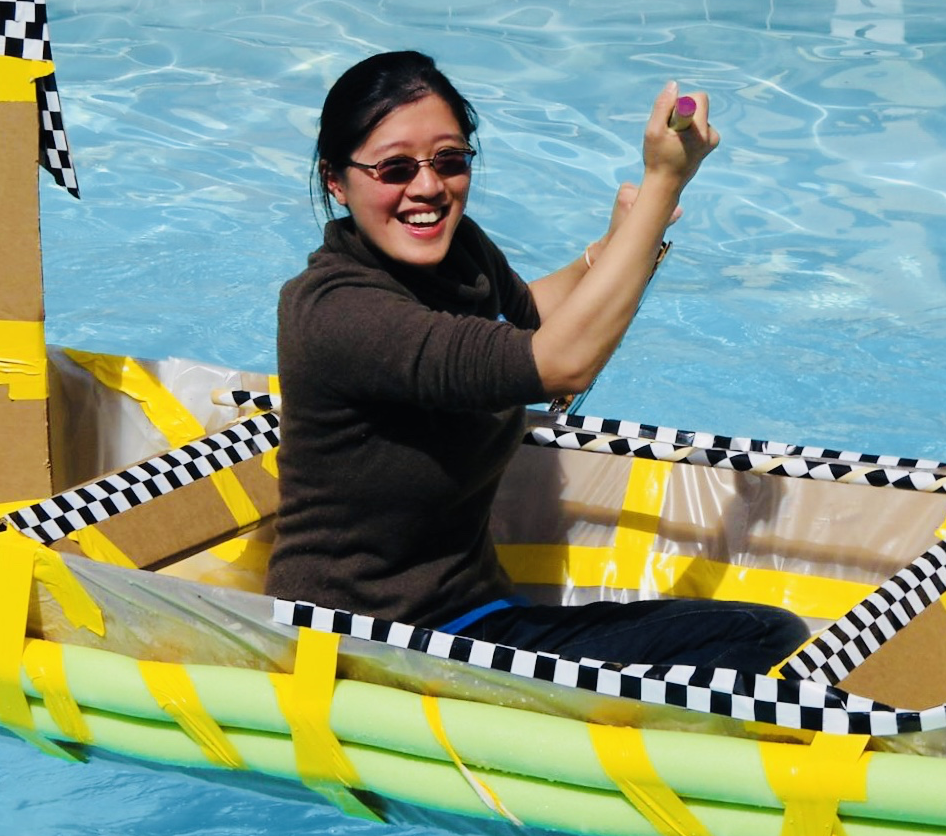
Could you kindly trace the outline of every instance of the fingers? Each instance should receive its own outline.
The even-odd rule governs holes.
[[[693,176],[704,158],[715,149],[719,142],[719,135],[709,123],[709,99],[705,92],[689,94],[691,109],[695,106],[689,127],[674,129],[669,123],[680,95],[677,82],[671,81],[658,94],[644,134],[644,170],[653,173],[659,171],[679,179],[682,187]]]
[[[619,187],[613,205],[608,234],[612,234],[631,211],[639,193],[639,188],[636,184],[629,182],[623,182]],[[677,206],[673,210],[669,224],[671,225],[677,222],[683,214],[683,207]]]
[[[669,122],[679,94],[678,82],[670,80],[660,92],[655,100],[651,115],[648,122],[647,131],[665,129]]]
[[[662,131],[668,127],[680,94],[678,82],[674,81],[669,81],[657,96],[648,125],[648,129]],[[699,134],[709,140],[714,147],[719,141],[719,136],[709,123],[709,98],[705,92],[687,93],[687,98],[692,99],[696,104],[696,109],[692,116],[691,127],[695,125]]]
[[[695,128],[697,133],[705,142],[711,150],[716,148],[720,141],[720,137],[718,133],[709,122],[709,96],[703,92],[689,93],[688,95],[696,104],[696,109],[692,117],[692,121],[689,129]]]
[[[621,184],[617,192],[612,208],[608,232],[609,236],[620,225],[623,220],[630,212],[637,198],[638,192],[638,187],[634,184],[626,182]]]
[[[630,208],[636,200],[639,190],[638,185],[628,182],[624,182],[619,188],[615,199],[615,203],[626,208]]]

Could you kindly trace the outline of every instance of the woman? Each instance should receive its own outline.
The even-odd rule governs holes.
[[[801,622],[782,610],[719,602],[655,601],[622,605],[608,602],[575,608],[530,606],[514,597],[511,583],[497,561],[488,528],[490,506],[503,471],[524,433],[524,405],[580,392],[588,386],[618,345],[637,307],[667,226],[676,217],[680,193],[719,139],[707,120],[707,98],[697,93],[698,110],[691,128],[679,134],[666,127],[678,93],[672,82],[659,94],[645,132],[643,181],[639,189],[621,187],[606,235],[558,272],[526,285],[465,211],[471,178],[476,112],[427,57],[414,51],[376,55],[349,69],[324,100],[315,166],[329,216],[333,199],[349,216],[326,224],[324,246],[310,256],[308,270],[286,284],[280,298],[278,352],[283,404],[278,535],[267,578],[267,593],[533,649],[618,662],[712,664],[763,671],[795,649],[808,634]]]

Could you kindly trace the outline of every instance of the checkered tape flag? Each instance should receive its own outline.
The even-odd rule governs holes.
[[[45,0],[0,0],[0,56],[51,62],[52,56]],[[57,183],[78,198],[79,192],[77,180],[64,128],[60,101],[54,73],[37,80],[37,99],[40,121],[40,147],[42,164],[52,175]]]

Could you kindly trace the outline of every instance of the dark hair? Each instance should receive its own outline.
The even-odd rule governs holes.
[[[351,67],[333,85],[326,97],[320,120],[320,128],[310,175],[310,196],[315,173],[319,175],[322,204],[328,217],[334,217],[326,181],[328,170],[340,171],[348,165],[352,154],[383,119],[399,106],[414,102],[430,94],[440,96],[451,109],[466,140],[470,141],[477,127],[477,116],[473,107],[436,66],[433,58],[415,51],[398,51],[374,55]]]

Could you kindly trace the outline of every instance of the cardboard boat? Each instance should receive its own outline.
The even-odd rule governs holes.
[[[685,666],[616,665],[535,653],[261,594],[277,487],[278,381],[183,359],[139,360],[45,346],[36,188],[36,119],[40,85],[51,83],[49,56],[38,61],[0,56],[0,130],[11,150],[0,163],[5,226],[0,328],[0,430],[19,442],[0,449],[0,727],[52,755],[68,759],[113,758],[185,772],[262,792],[335,804],[351,815],[388,822],[433,823],[453,831],[746,836],[843,833],[852,836],[940,832],[945,827],[946,675],[942,593],[946,586],[946,466],[938,462],[866,455],[538,411],[500,490],[492,527],[502,561],[523,593],[538,601],[567,603],[672,596],[737,599],[787,606],[810,621],[814,639],[767,676]]]

